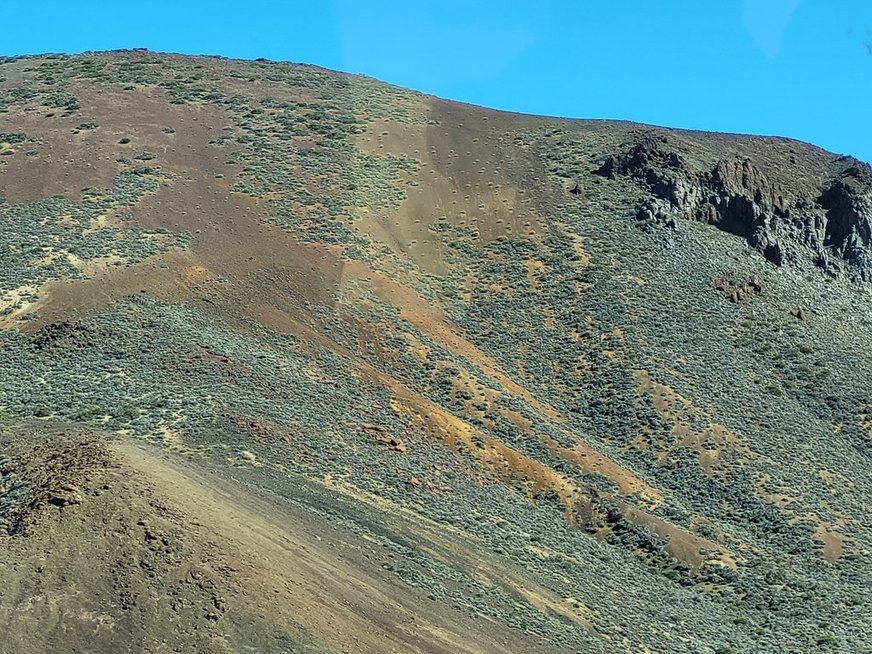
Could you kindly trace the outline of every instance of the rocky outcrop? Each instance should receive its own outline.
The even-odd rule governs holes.
[[[747,279],[740,281],[732,280],[721,277],[714,278],[711,283],[713,287],[720,291],[727,299],[735,304],[743,304],[749,301],[752,297],[762,294],[764,290],[764,283],[758,275],[754,275]]]
[[[700,164],[692,149],[685,144],[664,134],[651,133],[643,136],[624,153],[609,156],[594,173],[612,179],[633,178],[655,197],[641,202],[637,209],[637,218],[658,215],[650,207],[667,201],[677,215],[710,224],[741,237],[776,265],[795,264],[808,259],[829,272],[872,282],[872,171],[868,165],[850,158],[833,158],[830,169],[814,175],[795,175],[803,182],[784,184],[768,174],[767,166],[748,156],[735,155],[717,160],[714,164]],[[670,214],[661,208],[659,214]]]
[[[90,327],[78,321],[63,320],[59,322],[48,324],[41,328],[34,336],[31,341],[34,348],[38,350],[47,350],[57,348],[76,350],[92,347],[99,339],[100,334]]]
[[[659,198],[652,198],[642,200],[637,207],[636,218],[647,232],[652,226],[657,225],[673,228],[676,227],[675,214],[674,210],[671,204]]]
[[[860,270],[865,272],[864,279],[868,280],[872,279],[872,246],[872,169],[867,165],[851,159],[851,165],[821,193],[817,200],[818,204],[827,212],[823,232],[823,243],[833,254]]]

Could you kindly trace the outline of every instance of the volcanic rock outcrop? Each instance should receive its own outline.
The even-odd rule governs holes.
[[[833,162],[827,178],[793,180],[787,184],[770,176],[767,163],[745,156],[722,158],[710,167],[698,162],[678,140],[663,134],[647,134],[625,152],[607,157],[595,174],[613,179],[623,177],[635,180],[658,198],[668,202],[680,216],[710,224],[741,237],[776,265],[795,264],[809,260],[829,272],[865,281],[872,279],[872,174],[868,165],[846,156]],[[639,207],[639,214],[644,217],[651,213],[648,199]]]

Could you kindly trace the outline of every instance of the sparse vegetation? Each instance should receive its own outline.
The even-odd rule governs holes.
[[[864,651],[872,641],[868,618],[872,595],[858,580],[869,574],[868,458],[872,424],[870,385],[872,328],[866,288],[844,279],[827,280],[812,264],[773,265],[738,238],[693,220],[640,225],[636,207],[651,194],[643,182],[592,174],[640,135],[641,127],[520,119],[437,102],[371,81],[288,64],[211,61],[129,53],[32,60],[35,82],[0,94],[2,106],[91,110],[88,88],[166,93],[170,107],[151,121],[173,139],[150,143],[132,125],[116,146],[109,118],[91,113],[109,135],[112,185],[89,181],[36,201],[0,205],[0,408],[5,420],[67,423],[100,434],[118,432],[180,450],[194,461],[254,471],[242,487],[294,504],[306,484],[343,491],[309,507],[363,543],[376,543],[389,555],[381,568],[390,580],[475,618],[538,636],[555,651],[601,651],[748,652]],[[438,547],[417,547],[417,534],[394,535],[360,508],[363,497],[413,513],[436,532],[467,538],[506,570],[480,569]],[[758,157],[780,157],[780,142],[694,134],[685,146],[707,165],[729,148]],[[0,133],[0,142],[17,144],[34,135],[26,130]],[[808,170],[836,164],[809,150]],[[192,108],[209,132],[188,128]],[[172,150],[202,158],[202,171]],[[2,490],[0,500],[12,507],[18,495]],[[78,285],[49,287],[50,280],[75,280]],[[514,574],[536,588],[518,591]],[[0,129],[16,129],[1,114]]]
[[[60,92],[48,94],[43,102],[44,106],[63,109],[69,112],[73,112],[81,108],[76,97],[71,94]]]

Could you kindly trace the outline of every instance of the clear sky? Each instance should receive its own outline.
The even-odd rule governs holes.
[[[4,0],[0,55],[144,47],[158,51],[304,62],[366,75],[443,97],[519,112],[588,118],[616,118],[677,127],[788,136],[809,141],[833,151],[872,160],[872,0],[526,0],[368,2],[345,0],[299,2],[166,0],[116,1]]]

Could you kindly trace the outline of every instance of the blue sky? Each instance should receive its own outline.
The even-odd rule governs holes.
[[[514,111],[585,118],[616,118],[677,127],[788,136],[809,141],[833,151],[872,161],[872,0],[629,0],[560,2],[553,0],[371,2],[344,0],[317,2],[218,1],[76,2],[6,0],[3,9],[5,29],[0,40],[0,55],[142,47],[163,51],[304,62],[366,75],[448,98]]]

